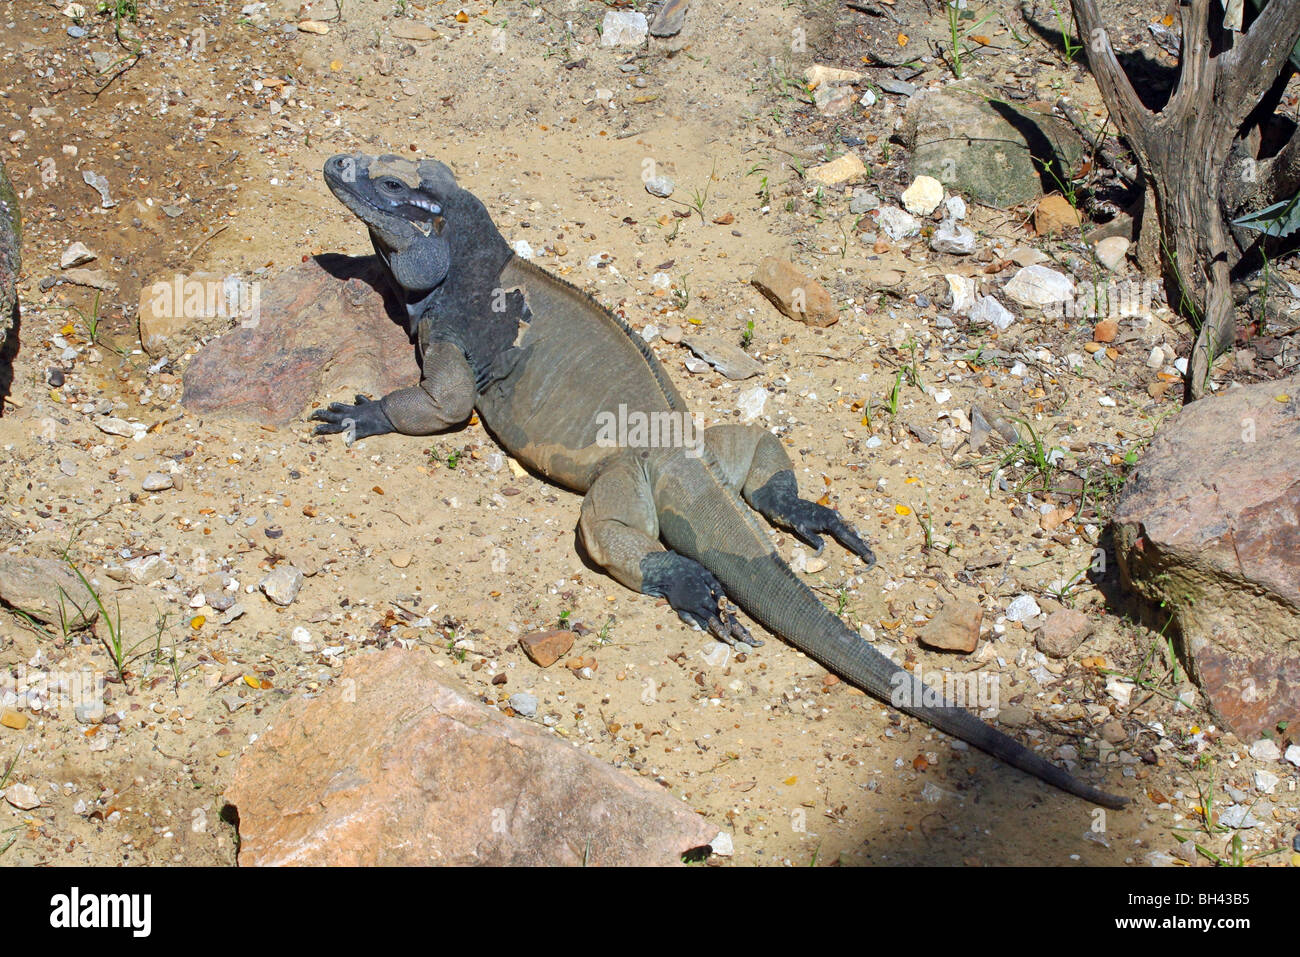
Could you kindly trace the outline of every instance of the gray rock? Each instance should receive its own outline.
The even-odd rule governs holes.
[[[98,192],[101,198],[101,208],[111,208],[117,205],[116,201],[111,199],[108,180],[102,175],[89,170],[82,170],[82,177],[84,182]]]
[[[645,188],[647,192],[656,197],[665,198],[670,197],[675,188],[675,184],[671,178],[662,175],[653,177],[645,182]]]
[[[170,475],[158,472],[149,472],[142,481],[142,488],[146,491],[160,491],[173,488],[173,481]]]
[[[649,34],[659,38],[675,36],[682,29],[689,7],[689,0],[665,0],[657,9],[649,24]]]
[[[1009,327],[1015,320],[1015,316],[992,296],[982,295],[977,297],[974,305],[970,308],[968,316],[972,322],[988,324],[1001,331]]]
[[[903,210],[892,206],[880,206],[876,214],[876,221],[880,228],[884,232],[892,239],[899,241],[919,235],[921,224],[915,217]]]
[[[951,220],[944,220],[931,236],[930,247],[937,252],[955,255],[969,255],[975,253],[977,240],[974,231]]]
[[[259,588],[270,600],[279,605],[286,606],[292,603],[298,595],[304,580],[302,573],[295,566],[280,564],[259,582]]]
[[[60,258],[60,269],[66,269],[83,265],[97,259],[97,254],[92,251],[82,242],[74,242],[65,251]]]
[[[880,199],[875,193],[865,189],[855,189],[850,200],[849,208],[850,214],[859,215],[865,213],[882,205]]]
[[[40,621],[50,624],[62,624],[71,630],[86,627],[98,617],[98,607],[91,592],[72,569],[62,562],[16,555],[0,555],[0,602],[9,607],[22,610]]]
[[[539,701],[536,696],[528,693],[520,692],[511,695],[508,700],[509,707],[522,716],[530,718],[536,715]]]
[[[701,359],[707,362],[727,378],[733,380],[742,380],[758,374],[762,371],[762,365],[739,347],[723,341],[700,342],[685,339],[683,344]]]
[[[205,604],[217,611],[227,611],[237,602],[237,595],[233,592],[226,589],[231,580],[230,576],[223,573],[214,573],[205,580],[202,586]]]
[[[950,191],[958,191],[980,203],[1002,209],[1034,201],[1042,195],[1042,170],[1035,161],[1035,151],[1047,146],[1061,158],[1063,169],[1077,169],[1082,156],[1081,142],[1071,126],[1052,115],[1009,104],[1002,95],[969,78],[946,85],[942,89],[920,91],[909,101],[901,136],[911,152],[909,170],[912,176],[927,174],[939,180]]]
[[[894,78],[887,77],[878,81],[879,87],[885,92],[904,96],[911,97],[916,93],[918,89],[916,85],[905,81],[898,80]]]

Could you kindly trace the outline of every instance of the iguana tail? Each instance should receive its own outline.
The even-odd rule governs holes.
[[[729,597],[758,622],[835,673],[879,699],[1046,782],[1096,804],[1112,808],[1123,807],[1128,801],[1082,782],[964,710],[947,703],[943,697],[882,655],[826,608],[775,552],[753,514],[723,480],[721,470],[706,455],[697,460],[702,467],[689,469],[689,480],[675,482],[670,506],[660,508],[660,531],[671,548],[703,564],[723,585]]]

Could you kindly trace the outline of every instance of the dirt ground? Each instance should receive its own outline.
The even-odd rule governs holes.
[[[1113,343],[1114,354],[1067,376],[1051,358],[1086,350],[1091,322],[1023,318],[999,337],[938,325],[943,277],[957,263],[917,242],[883,250],[862,241],[847,193],[808,187],[805,169],[853,145],[872,173],[867,186],[891,203],[911,180],[895,133],[906,99],[889,93],[843,117],[821,117],[797,79],[815,61],[887,77],[874,58],[914,61],[918,87],[951,80],[943,7],[914,0],[848,6],[696,1],[679,36],[636,49],[600,47],[604,4],[582,0],[476,3],[357,0],[255,4],[140,1],[137,21],[66,17],[63,3],[0,0],[0,149],[24,204],[23,330],[13,400],[0,420],[0,548],[73,561],[95,583],[108,612],[93,634],[33,630],[8,612],[0,618],[0,666],[35,686],[91,671],[107,676],[105,714],[80,714],[53,688],[22,703],[23,728],[0,727],[0,774],[35,789],[38,807],[0,806],[0,864],[235,864],[237,841],[222,795],[242,754],[287,701],[331,683],[348,657],[395,643],[425,649],[485,702],[528,690],[540,698],[537,719],[577,746],[662,784],[734,836],[733,864],[1209,864],[1178,837],[1222,857],[1285,865],[1299,816],[1295,767],[1271,761],[1275,792],[1259,793],[1247,743],[1219,730],[1169,652],[1158,613],[1128,604],[1110,560],[1091,573],[1111,502],[1132,460],[1179,402],[1145,361],[1154,343],[1189,353],[1189,333],[1164,307]],[[634,594],[582,562],[574,548],[579,499],[512,468],[478,424],[428,441],[391,435],[354,444],[313,436],[304,416],[285,428],[194,415],[180,405],[180,370],[229,320],[201,323],[164,364],[141,352],[135,324],[142,287],[198,270],[262,283],[313,253],[370,251],[363,228],[324,189],[319,169],[330,154],[356,151],[440,158],[487,204],[505,236],[627,318],[750,344],[764,371],[745,383],[687,371],[681,346],[651,343],[706,423],[739,420],[738,397],[761,384],[769,395],[758,421],[787,439],[803,492],[835,506],[870,538],[880,563],[870,571],[832,544],[819,565],[788,535],[773,539],[826,601],[882,650],[930,675],[988,675],[1009,732],[1134,803],[1105,813],[1003,766],[858,693],[776,638],[741,656],[682,624],[664,602]],[[965,70],[1049,104],[1064,94],[1091,111],[1101,102],[1083,66],[1062,56],[1049,4],[988,14]],[[1063,455],[1047,495],[1016,488],[1031,467],[1007,462],[1008,491],[996,483],[997,456],[933,440],[975,401],[1026,421]],[[748,282],[759,259],[782,254],[819,279],[844,307],[837,325],[817,330],[784,318]],[[1022,594],[1085,611],[1096,631],[1074,656],[1049,660],[1005,609]],[[1026,211],[971,206],[969,223],[996,258],[1027,245],[1065,263],[1082,245],[1034,237]],[[916,631],[947,597],[984,604],[984,637],[971,656],[920,647]],[[562,665],[541,671],[517,649],[519,636],[564,622],[581,633],[571,653],[596,659],[588,678]],[[271,568],[288,561],[309,576],[292,605],[274,606],[256,588]],[[61,280],[60,257],[76,241],[96,252],[102,291]],[[1173,63],[1140,27],[1166,12],[1153,4],[1115,13],[1119,37]],[[203,584],[220,571],[238,580],[239,618],[206,606]],[[143,584],[109,571],[155,554],[176,574]],[[148,432],[115,437],[91,422],[105,406]],[[1256,828],[1206,823],[1231,802],[1251,806]],[[670,201],[642,188],[648,164],[677,183]],[[1263,363],[1221,375],[1244,382],[1281,371]],[[82,179],[87,170],[106,177],[113,207]],[[124,677],[109,657],[114,633],[123,640]],[[149,473],[171,476],[173,488],[144,490]],[[1040,506],[1077,509],[1053,527]],[[1111,742],[1098,729],[1115,720],[1123,731]]]

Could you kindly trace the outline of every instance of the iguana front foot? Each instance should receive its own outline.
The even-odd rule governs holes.
[[[330,404],[327,409],[317,409],[309,418],[324,423],[315,427],[313,435],[344,433],[347,444],[366,437],[394,432],[394,426],[385,412],[380,401],[368,399],[361,395],[356,395],[354,404],[335,402]]]
[[[642,564],[643,593],[664,597],[684,622],[700,630],[706,630],[716,638],[732,646],[738,643],[758,647],[764,642],[754,638],[735,616],[721,607],[726,595],[721,584],[703,565],[674,552],[658,552],[646,557]]]

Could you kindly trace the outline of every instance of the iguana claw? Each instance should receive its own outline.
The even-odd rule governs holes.
[[[643,589],[646,593],[664,596],[682,620],[696,629],[705,630],[721,641],[733,646],[739,643],[752,646],[762,645],[735,617],[721,606],[726,597],[722,585],[713,574],[697,562],[674,552],[658,552],[643,567]]]
[[[325,409],[316,409],[309,418],[321,422],[312,432],[317,435],[343,433],[349,446],[358,439],[394,431],[393,425],[384,411],[381,401],[369,399],[358,393],[353,404],[333,402]]]

